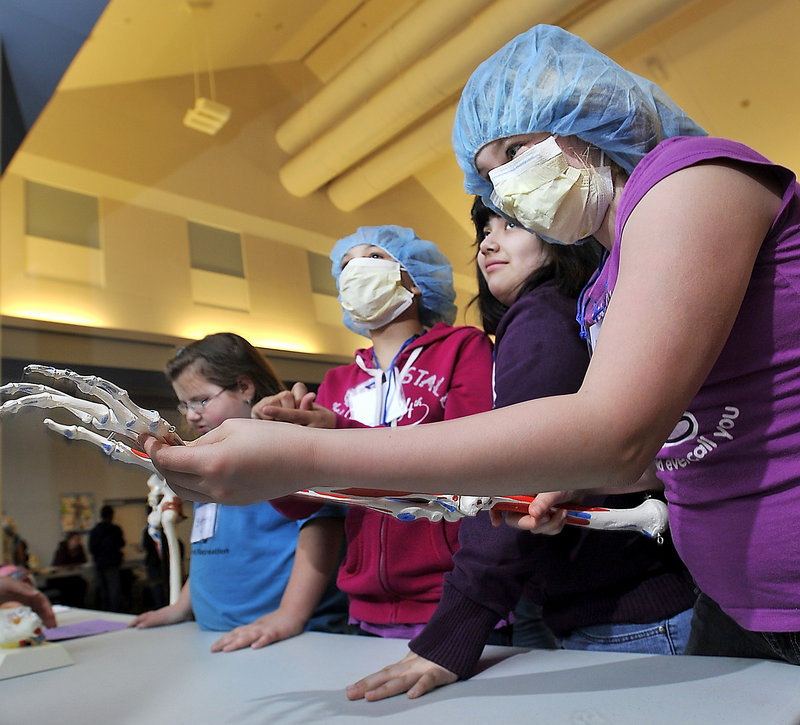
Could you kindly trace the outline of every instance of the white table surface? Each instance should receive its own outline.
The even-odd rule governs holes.
[[[484,654],[483,671],[470,680],[453,684],[410,702],[404,695],[375,703],[347,701],[344,686],[402,657],[407,651],[407,642],[365,637],[308,633],[263,649],[211,654],[208,649],[219,635],[199,630],[194,622],[150,630],[127,629],[63,642],[76,662],[71,666],[0,681],[0,724],[84,725],[98,723],[156,725],[166,724],[383,723],[530,723],[584,725],[758,723],[800,724],[800,667],[765,661],[728,658],[678,657],[534,650],[489,647]],[[59,615],[60,625],[84,619],[121,617],[102,612],[74,610]]]

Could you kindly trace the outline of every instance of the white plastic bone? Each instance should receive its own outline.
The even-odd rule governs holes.
[[[355,505],[366,506],[391,515],[401,520],[457,521],[465,516],[475,516],[478,512],[495,508],[504,508],[524,512],[533,497],[505,497],[442,495],[421,493],[405,493],[401,496],[388,497],[375,490],[375,495],[355,495],[344,489],[328,488],[302,490],[296,494],[301,497],[345,505]],[[666,504],[658,499],[648,498],[639,506],[628,509],[613,509],[602,507],[567,506],[567,524],[598,530],[634,531],[655,539],[661,544],[663,532],[668,528],[668,516]]]
[[[177,602],[182,585],[181,579],[180,552],[180,547],[176,531],[176,525],[180,517],[178,509],[180,501],[159,474],[155,473],[148,478],[147,484],[150,490],[148,501],[151,507],[151,512],[148,516],[148,530],[161,552],[160,531],[166,536],[169,556],[169,603],[173,605]]]
[[[175,502],[179,500],[156,470],[151,460],[146,455],[131,448],[122,442],[104,437],[81,426],[59,424],[51,419],[44,419],[45,426],[71,440],[84,440],[96,446],[112,459],[140,466],[151,473],[147,481],[149,492],[147,499],[151,509],[148,519],[148,532],[161,553],[161,531],[165,534],[169,553],[169,580],[170,604],[177,602],[181,587],[180,547],[175,527],[179,516]]]
[[[14,648],[42,644],[45,639],[43,628],[43,623],[39,615],[28,606],[18,606],[14,608],[0,610],[0,647],[5,648]]]
[[[46,417],[43,421],[45,426],[71,440],[85,440],[100,448],[105,454],[115,460],[140,466],[152,473],[158,473],[149,457],[142,453],[133,449],[121,441],[102,436],[81,426],[60,424]]]
[[[22,394],[22,397],[11,399],[0,405],[0,416],[7,413],[16,413],[26,407],[49,408],[62,408],[69,411],[86,425],[90,425],[101,430],[117,430],[118,426],[113,423],[109,425],[110,417],[110,411],[105,405],[75,398],[64,393],[44,385],[25,383],[10,383],[0,388],[0,392],[4,394]],[[117,431],[127,435],[127,431],[124,427]]]

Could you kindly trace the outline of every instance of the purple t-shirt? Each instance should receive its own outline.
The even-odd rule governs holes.
[[[670,524],[676,547],[701,588],[744,628],[756,631],[800,631],[800,543],[795,516],[800,514],[800,188],[793,174],[739,143],[708,137],[682,137],[665,140],[639,163],[626,184],[617,214],[614,247],[603,269],[586,295],[582,315],[586,328],[601,321],[618,276],[621,233],[632,210],[650,188],[673,172],[709,159],[729,160],[771,172],[782,188],[783,202],[758,255],[740,312],[717,363],[657,457],[658,476],[664,481],[670,508]],[[686,330],[687,335],[703,335],[702,330]]]

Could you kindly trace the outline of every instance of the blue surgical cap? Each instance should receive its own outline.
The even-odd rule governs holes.
[[[448,260],[432,242],[420,239],[413,229],[392,225],[361,227],[353,234],[339,240],[331,251],[332,274],[336,281],[338,290],[343,258],[353,247],[362,244],[380,247],[400,263],[408,272],[413,282],[421,290],[420,321],[427,328],[440,321],[452,324],[456,318],[455,293],[453,285],[452,267]],[[369,336],[369,332],[354,323],[346,309],[343,313],[343,324],[358,334]]]
[[[629,173],[644,156],[666,137],[706,135],[705,131],[691,119],[655,84],[626,70],[576,36],[558,27],[539,25],[518,36],[475,69],[464,89],[456,113],[452,141],[457,160],[465,175],[464,186],[467,192],[488,199],[492,189],[490,182],[480,177],[475,166],[475,156],[484,145],[497,139],[522,134],[543,132],[563,136],[574,135],[598,147]]]

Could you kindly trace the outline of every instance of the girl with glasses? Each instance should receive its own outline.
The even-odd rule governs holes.
[[[132,626],[144,628],[177,623],[194,618],[202,629],[225,632],[210,650],[229,651],[246,647],[258,648],[308,630],[331,631],[343,625],[346,600],[331,584],[342,541],[341,513],[329,506],[300,521],[287,519],[266,502],[240,507],[209,504],[195,504],[192,536],[191,572],[176,603],[138,616]],[[186,346],[167,364],[166,373],[180,402],[178,407],[193,430],[201,434],[217,428],[224,420],[250,417],[253,401],[280,391],[284,387],[265,358],[248,342],[234,333],[218,333]]]

